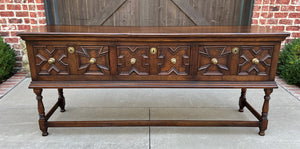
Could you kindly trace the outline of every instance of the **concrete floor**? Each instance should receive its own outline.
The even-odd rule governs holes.
[[[26,79],[0,100],[0,149],[15,148],[26,148],[30,149],[39,148],[68,148],[72,149],[81,148],[116,148],[145,149],[149,148],[153,149],[200,148],[228,148],[232,149],[237,148],[261,149],[272,148],[295,149],[300,148],[300,102],[294,97],[281,88],[275,90],[271,96],[269,118],[269,127],[264,137],[258,135],[258,128],[208,127],[121,127],[75,128],[49,128],[49,136],[42,137],[38,127],[38,122],[37,105],[33,91],[27,88],[31,79]],[[137,119],[141,120],[156,119],[184,119],[182,120],[205,119],[244,120],[256,120],[246,109],[244,113],[237,112],[238,106],[238,99],[240,95],[240,90],[234,89],[124,89],[65,89],[66,105],[66,113],[56,112],[50,120],[112,120],[114,119],[123,120],[127,119],[132,120]],[[263,90],[250,89],[247,94],[248,100],[254,107],[260,111],[262,104],[264,95]],[[57,94],[56,90],[48,89],[43,92],[45,107],[47,111],[57,101]]]

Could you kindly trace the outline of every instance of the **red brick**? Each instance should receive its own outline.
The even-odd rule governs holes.
[[[262,2],[262,0],[255,0],[255,3],[253,4],[261,4]]]
[[[44,0],[36,0],[36,3],[44,3]]]
[[[37,24],[37,23],[36,19],[30,19],[30,23],[33,24]]]
[[[273,13],[267,12],[265,13],[261,13],[261,16],[265,18],[272,18],[273,17]]]
[[[253,9],[253,11],[260,11],[261,7],[262,6],[254,6]]]
[[[0,10],[4,10],[5,9],[5,5],[4,4],[0,4]]]
[[[15,49],[22,49],[22,46],[19,44],[14,44],[13,47]]]
[[[8,36],[10,34],[7,32],[0,32],[0,36]]]
[[[28,15],[29,17],[28,12],[24,11],[25,12],[16,12],[16,16],[19,17],[28,17]]]
[[[252,23],[250,24],[258,24],[258,20],[256,19],[252,19]]]
[[[36,18],[36,13],[34,12],[30,12],[30,17],[32,17]]]
[[[288,13],[275,13],[274,16],[276,18],[286,18],[288,15]]]
[[[262,6],[262,11],[269,11],[269,6]]]
[[[286,30],[289,31],[299,31],[300,27],[298,26],[287,26]]]
[[[292,0],[291,3],[292,4],[300,5],[299,4],[299,0]]]
[[[18,29],[21,30],[29,30],[30,29],[30,25],[18,25]]]
[[[296,11],[300,11],[300,6],[297,6],[296,9]]]
[[[37,10],[45,10],[44,5],[37,5]]]
[[[17,29],[16,25],[2,25],[3,30],[17,30]]]
[[[28,3],[34,3],[34,0],[28,0]]]
[[[24,1],[25,4],[26,0],[18,0],[14,0],[15,3],[23,3],[23,1]]]
[[[300,33],[292,33],[292,37],[300,37]]]
[[[270,6],[269,10],[272,11],[278,11],[279,10],[279,6]]]
[[[261,19],[259,20],[260,24],[264,25],[262,24],[266,24],[266,19]]]
[[[26,23],[30,23],[30,19],[28,18],[24,18],[24,22]]]
[[[300,24],[300,19],[295,19],[294,25],[295,24]]]
[[[253,14],[252,18],[258,18],[260,14],[257,12],[253,12]]]
[[[18,32],[11,31],[10,32],[10,36],[18,36],[16,35],[17,33]]]
[[[5,38],[5,40],[4,41],[8,43],[18,43],[19,42],[19,38]]]
[[[10,24],[11,23],[22,23],[22,19],[12,18],[8,20]]]
[[[284,11],[294,11],[295,10],[295,6],[281,6],[281,9],[279,10]]]
[[[300,13],[290,13],[289,16],[289,18],[300,18]]]
[[[290,0],[277,0],[276,3],[277,4],[289,4],[290,2]]]
[[[38,12],[38,16],[41,17],[45,17],[45,12]]]
[[[280,31],[284,31],[284,26],[273,26],[272,29]]]
[[[14,5],[8,4],[7,6],[7,10],[21,10],[21,5]]]
[[[268,21],[267,19],[267,24],[278,24],[278,19],[269,19]]]
[[[40,19],[39,22],[41,24],[46,24],[46,19],[42,18],[44,19]]]
[[[271,0],[270,4],[275,4],[275,1],[277,0]]]
[[[293,20],[289,19],[280,19],[279,22],[279,24],[288,24],[289,25],[293,23]]]
[[[6,19],[4,18],[0,18],[0,23],[6,23]]]
[[[35,10],[35,5],[29,5],[29,10]]]
[[[28,10],[28,6],[26,5],[22,5],[23,9],[24,10]]]
[[[269,4],[270,2],[270,0],[263,0],[263,4]]]
[[[0,16],[3,17],[13,17],[14,16],[14,12],[10,11],[11,12],[5,11],[4,12],[0,12]]]

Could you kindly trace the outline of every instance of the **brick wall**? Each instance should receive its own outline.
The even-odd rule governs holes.
[[[46,21],[43,0],[0,0],[0,36],[2,36],[3,37],[5,42],[6,42],[14,48],[17,54],[17,62],[16,67],[21,69],[22,65],[22,48],[20,44],[20,38],[16,36],[16,32],[22,31],[34,28],[35,27],[43,25],[46,25]]]
[[[274,29],[291,33],[291,36],[287,38],[287,39],[283,44],[290,41],[295,38],[300,38],[300,0],[255,0],[254,6],[253,8],[252,25],[256,25],[263,26]]]

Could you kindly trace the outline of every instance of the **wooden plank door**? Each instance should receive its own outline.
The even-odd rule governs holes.
[[[116,26],[182,26],[221,25],[249,25],[251,16],[250,17],[251,7],[253,4],[253,0],[51,0],[45,2],[46,8],[47,20],[48,24],[65,25],[93,25]]]

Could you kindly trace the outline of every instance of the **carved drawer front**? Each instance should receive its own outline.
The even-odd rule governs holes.
[[[150,50],[149,46],[117,46],[117,54],[118,60],[117,58],[118,63],[117,70],[119,75],[149,75],[150,71],[149,60],[149,50]]]
[[[85,46],[75,46],[76,56],[78,64],[77,68],[78,68],[77,72],[80,74],[89,75],[109,75],[110,73],[109,67],[110,69],[109,62],[109,50],[108,46],[99,46],[87,45]]]
[[[230,56],[232,52],[231,48],[228,46],[199,46],[198,53],[198,68],[197,66],[198,71],[198,75],[204,75],[208,76],[219,75],[226,75],[230,74],[230,69],[229,71],[230,65]]]
[[[238,74],[241,75],[268,75],[270,71],[272,54],[273,52],[274,46],[240,46],[240,53],[238,69]]]
[[[65,46],[33,46],[33,48],[35,52],[35,60],[36,70],[39,75],[68,75],[69,73],[69,66],[67,58],[67,51]]]
[[[190,46],[158,46],[158,75],[189,75],[190,68],[189,63],[190,65]]]

